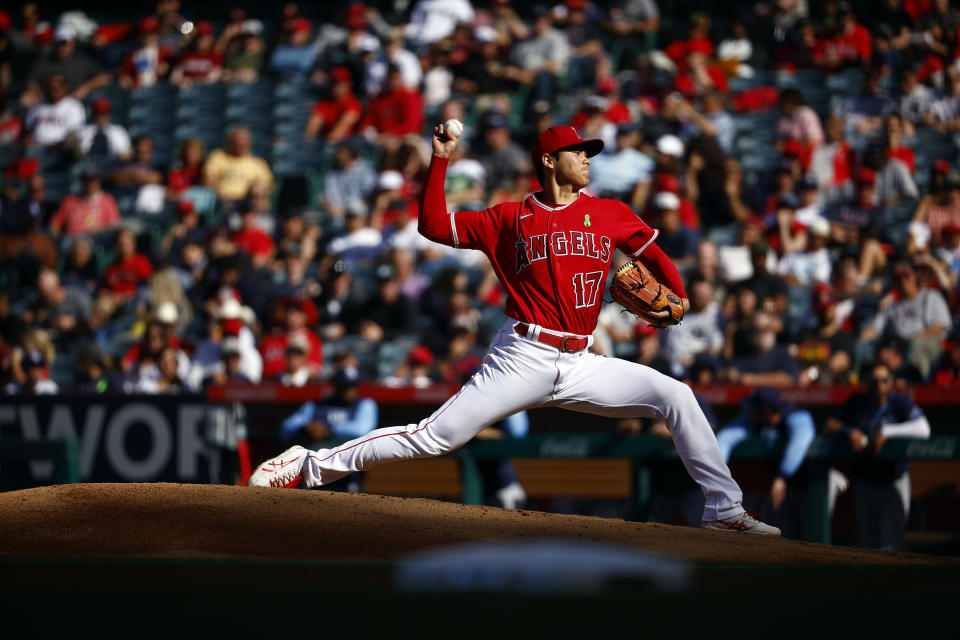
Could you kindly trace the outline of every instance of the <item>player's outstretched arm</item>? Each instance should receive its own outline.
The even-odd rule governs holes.
[[[444,192],[444,183],[448,159],[457,146],[457,138],[447,135],[447,126],[442,124],[434,128],[432,141],[433,155],[421,197],[421,208],[418,220],[418,230],[421,235],[435,242],[451,246],[455,245]]]

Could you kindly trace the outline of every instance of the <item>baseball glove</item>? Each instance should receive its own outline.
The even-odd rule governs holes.
[[[633,261],[619,268],[615,273],[609,290],[614,300],[626,309],[641,319],[658,328],[679,324],[684,315],[682,301],[670,288],[657,281],[643,264],[637,261]],[[667,309],[670,315],[666,318],[652,317],[650,312],[655,312]]]

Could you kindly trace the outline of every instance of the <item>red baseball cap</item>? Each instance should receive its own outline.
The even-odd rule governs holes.
[[[106,98],[100,97],[93,100],[91,104],[91,108],[93,113],[108,113],[111,111],[112,105],[110,100]]]
[[[195,24],[195,29],[198,35],[212,35],[214,32],[213,23],[206,21],[202,21]]]
[[[310,20],[302,17],[296,19],[293,24],[292,28],[294,32],[304,32],[312,30],[312,24]]]
[[[331,77],[332,81],[336,83],[343,82],[352,82],[352,77],[351,73],[348,68],[342,67],[338,67],[333,69],[331,73]]]
[[[540,166],[540,159],[543,154],[551,154],[559,150],[584,149],[590,158],[598,154],[604,149],[604,142],[600,139],[583,140],[572,126],[555,126],[547,129],[540,134],[532,150],[531,157],[534,167]]]
[[[861,168],[856,175],[856,179],[857,183],[862,184],[871,184],[871,185],[876,183],[876,175],[874,171],[870,169],[866,168]]]

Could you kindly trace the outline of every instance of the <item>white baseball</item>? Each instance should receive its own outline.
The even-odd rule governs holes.
[[[449,119],[444,124],[444,133],[451,139],[457,139],[462,135],[464,128],[462,123],[456,119]]]

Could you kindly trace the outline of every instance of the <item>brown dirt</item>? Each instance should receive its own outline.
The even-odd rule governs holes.
[[[410,551],[482,539],[516,539],[544,537],[611,541],[680,556],[698,563],[779,563],[868,564],[939,563],[944,559],[912,554],[872,551],[650,523],[634,523],[621,520],[469,506],[424,499],[224,486],[166,484],[79,484],[39,488],[0,494],[0,555],[25,556],[215,558],[392,559]]]

